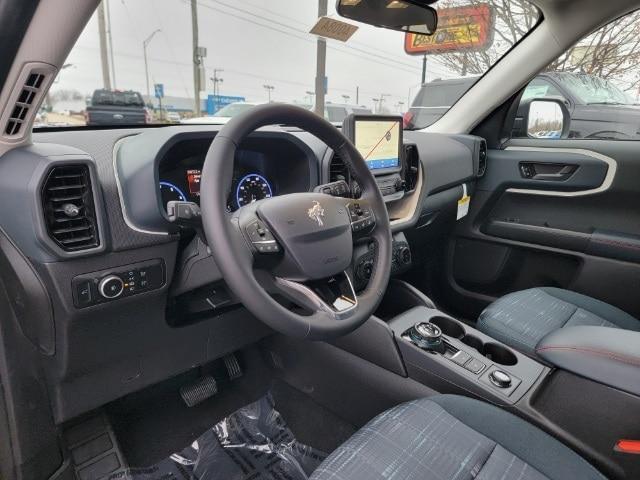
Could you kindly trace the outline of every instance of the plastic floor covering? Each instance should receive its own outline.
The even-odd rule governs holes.
[[[280,414],[276,409],[270,393],[259,400],[238,410],[209,429],[189,446],[152,466],[141,469],[132,469],[112,475],[109,480],[307,480],[311,474],[325,458],[325,454],[297,441]]]

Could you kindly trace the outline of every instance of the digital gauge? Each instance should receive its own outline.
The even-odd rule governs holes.
[[[274,195],[270,184],[264,177],[258,174],[250,174],[243,177],[238,183],[236,190],[236,201],[239,208],[244,206],[266,198],[270,198]]]
[[[168,202],[173,201],[186,201],[186,197],[184,193],[175,185],[169,182],[161,181],[160,184],[160,189],[163,207],[166,208]]]

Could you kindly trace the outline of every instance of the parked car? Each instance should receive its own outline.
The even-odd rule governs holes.
[[[523,100],[534,98],[557,98],[564,101],[570,113],[571,121],[569,138],[630,139],[640,139],[640,105],[608,80],[592,75],[567,72],[546,72],[538,75],[528,84],[522,96]],[[435,122],[474,84],[478,77],[466,77],[452,80],[437,80],[423,85],[415,98],[409,111],[405,116],[405,127],[423,128]],[[522,127],[523,112],[521,107],[516,115],[515,130],[519,131]],[[548,135],[544,138],[559,138],[559,135]]]
[[[180,115],[178,112],[174,111],[163,111],[163,117],[166,121],[174,123],[180,123],[181,119]]]
[[[150,123],[150,116],[146,109],[143,99],[140,93],[135,91],[125,91],[101,89],[94,90],[91,100],[91,104],[86,108],[86,122],[88,126],[115,125],[130,125]]]
[[[325,106],[325,117],[329,122],[342,124],[343,120],[350,114],[372,114],[373,112],[368,108],[363,106],[344,104],[339,104],[327,102]]]
[[[444,115],[454,103],[456,103],[475,82],[479,78],[476,76],[446,80],[438,79],[428,83],[423,84],[414,99],[409,110],[404,116],[404,124],[405,128],[423,128],[434,123]]]

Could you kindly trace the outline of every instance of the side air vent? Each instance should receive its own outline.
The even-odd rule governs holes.
[[[68,252],[73,252],[91,249],[99,246],[99,237],[89,169],[87,165],[78,164],[53,167],[49,173],[42,187],[42,197],[44,216],[48,235],[59,247]]]
[[[32,73],[28,75],[16,100],[10,115],[6,122],[4,130],[6,136],[13,137],[21,134],[29,112],[33,106],[45,79],[44,73]]]
[[[404,147],[405,163],[406,167],[405,178],[405,192],[411,192],[416,189],[419,175],[420,161],[419,153],[416,145],[412,144],[406,144]]]
[[[349,183],[349,170],[347,166],[344,161],[338,153],[334,153],[333,157],[330,162],[329,169],[329,182],[335,182],[341,180],[343,180]]]
[[[478,171],[477,176],[482,177],[486,173],[487,165],[487,145],[485,140],[481,140],[479,150],[479,156]]]

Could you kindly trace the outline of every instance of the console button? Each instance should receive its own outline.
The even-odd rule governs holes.
[[[78,306],[86,306],[91,304],[93,299],[92,296],[91,282],[88,280],[79,282],[76,286],[76,294],[77,298]]]
[[[458,351],[452,356],[450,358],[451,361],[461,366],[465,364],[471,357],[471,355],[466,352],[462,351]]]
[[[110,299],[116,298],[120,296],[123,292],[124,288],[124,284],[123,280],[119,277],[115,275],[109,275],[101,280],[99,284],[98,290],[103,297]]]
[[[478,374],[483,371],[486,366],[485,364],[478,360],[472,357],[464,366],[465,369],[475,374]]]
[[[508,388],[512,383],[511,377],[506,373],[500,370],[495,370],[489,374],[489,379],[491,383],[499,388]]]

